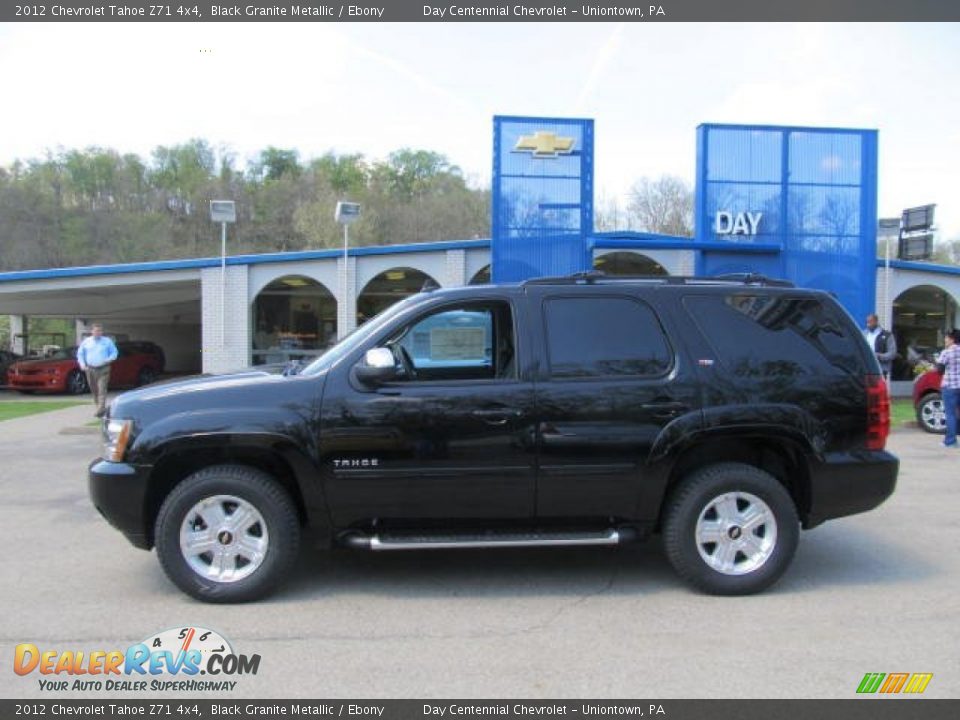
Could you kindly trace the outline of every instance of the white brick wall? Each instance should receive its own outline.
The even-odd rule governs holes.
[[[470,278],[467,277],[467,272],[466,251],[462,249],[446,250],[445,267],[444,277],[439,280],[443,287],[457,287],[466,285]]]
[[[682,276],[691,276],[695,275],[696,262],[696,255],[694,250],[683,250],[677,251],[678,255],[677,271],[676,274]]]
[[[202,372],[217,373],[239,369],[250,365],[250,311],[248,297],[248,265],[235,265],[226,267],[225,293],[221,296],[221,268],[206,268],[201,271],[202,357]],[[225,308],[225,318],[221,312],[221,307]]]
[[[888,279],[892,283],[893,275],[897,272],[892,269],[889,275],[885,267],[877,268],[876,283],[875,312],[876,312],[881,326],[885,328],[892,328],[892,303],[896,299],[893,287],[890,288],[889,299],[889,305],[887,301],[888,294],[887,293]],[[863,318],[855,318],[859,322],[863,322]]]
[[[357,306],[357,257],[348,257],[347,264],[346,283],[345,285],[344,258],[340,256],[337,260],[337,268],[338,280],[335,295],[337,302],[337,332],[338,338],[343,338],[356,328]]]
[[[28,326],[28,322],[26,316],[22,315],[9,315],[10,339],[10,348],[14,353],[23,354],[26,352],[26,344],[23,338],[15,339],[17,334],[21,334],[25,333]]]

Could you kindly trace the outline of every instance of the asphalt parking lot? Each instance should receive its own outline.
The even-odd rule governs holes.
[[[656,541],[617,549],[461,551],[374,555],[347,551],[303,556],[294,580],[266,602],[242,606],[208,606],[185,597],[165,579],[154,554],[136,550],[100,518],[87,499],[85,467],[98,451],[97,429],[90,427],[92,406],[87,405],[0,423],[0,495],[8,541],[1,566],[0,697],[42,697],[37,675],[17,677],[11,663],[16,643],[31,642],[46,650],[120,650],[163,629],[192,625],[215,629],[229,639],[237,652],[262,655],[259,674],[241,678],[231,697],[313,697],[708,698],[769,697],[852,698],[865,672],[933,672],[926,697],[960,697],[960,521],[960,453],[942,449],[938,439],[914,429],[896,429],[888,445],[903,460],[898,492],[872,513],[828,523],[802,536],[797,558],[787,576],[767,594],[746,598],[714,598],[693,593],[676,578]],[[63,693],[66,697],[118,696],[118,692]]]

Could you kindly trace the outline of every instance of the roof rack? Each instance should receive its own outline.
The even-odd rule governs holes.
[[[609,275],[600,271],[583,271],[564,276],[535,278],[525,281],[522,285],[553,285],[614,284],[624,282],[638,282],[661,285],[754,285],[774,287],[795,287],[794,283],[786,280],[771,278],[755,273],[730,273],[707,277],[703,276],[617,275]]]
[[[729,273],[712,276],[716,279],[726,280],[751,285],[755,284],[759,285],[779,287],[795,287],[795,283],[783,279],[773,278],[757,273],[747,272],[749,273]]]

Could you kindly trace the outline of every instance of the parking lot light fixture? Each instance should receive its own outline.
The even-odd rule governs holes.
[[[349,225],[360,218],[361,207],[359,203],[343,201],[338,201],[335,211],[335,219],[339,224],[343,225],[344,233],[343,256],[342,289],[343,296],[340,301],[345,303],[348,290],[349,271],[348,266],[349,236]],[[341,338],[345,336],[349,331],[344,322],[342,327],[338,328],[338,333]]]

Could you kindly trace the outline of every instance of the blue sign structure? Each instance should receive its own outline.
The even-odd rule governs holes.
[[[562,275],[589,269],[591,260],[586,239],[593,229],[593,120],[496,116],[494,120],[494,155],[492,189],[492,281],[497,282],[520,281],[539,276]]]
[[[800,286],[826,290],[834,294],[858,320],[874,310],[876,278],[875,265],[877,202],[877,131],[868,130],[706,124],[698,127],[695,229],[697,242],[729,242],[730,250],[703,250],[698,257],[697,274],[712,275],[733,272],[755,272],[788,279]],[[737,244],[776,243],[782,248],[780,255],[763,257],[737,252]]]

